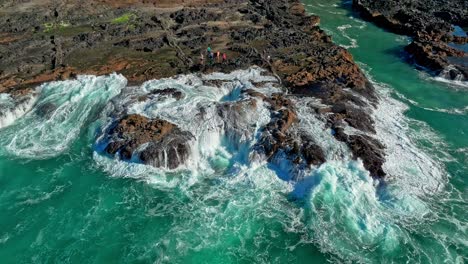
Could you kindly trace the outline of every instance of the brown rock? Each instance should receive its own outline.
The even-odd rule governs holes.
[[[153,120],[140,115],[133,114],[120,119],[108,132],[107,141],[109,142],[104,150],[111,155],[118,155],[121,159],[128,160],[132,160],[132,158],[137,158],[145,164],[160,168],[175,169],[186,162],[188,160],[190,151],[190,142],[193,137],[189,132],[183,132],[175,125],[167,121],[158,119]]]

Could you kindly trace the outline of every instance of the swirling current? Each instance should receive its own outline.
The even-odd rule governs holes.
[[[258,140],[259,131],[271,118],[260,102],[256,110],[229,120],[220,120],[214,113],[214,105],[224,102],[241,102],[244,98],[241,91],[254,88],[265,95],[280,91],[284,88],[275,79],[256,67],[228,74],[184,75],[149,81],[138,87],[129,87],[123,75],[95,76],[80,76],[75,80],[48,83],[38,87],[34,93],[19,101],[5,94],[0,94],[0,209],[0,255],[3,263],[39,263],[50,262],[73,263],[302,263],[306,262],[407,263],[465,263],[468,253],[467,219],[468,125],[468,92],[462,84],[440,82],[405,63],[398,51],[408,40],[381,30],[355,17],[347,2],[321,1],[304,1],[308,11],[322,16],[321,26],[341,45],[349,49],[377,90],[380,102],[375,110],[369,108],[376,122],[377,138],[387,146],[385,169],[389,176],[383,183],[372,179],[359,160],[355,161],[346,145],[336,140],[322,118],[310,114],[310,107],[320,105],[319,101],[309,98],[291,97],[301,121],[298,129],[308,132],[325,151],[327,163],[299,172],[281,158],[269,162],[254,153],[253,149]],[[166,119],[194,134],[191,158],[181,169],[169,170],[119,160],[103,153],[101,134],[113,119],[112,112],[120,106],[130,113]],[[168,87],[175,88],[185,93],[183,100],[134,101],[130,98]],[[201,108],[205,117],[199,120]]]

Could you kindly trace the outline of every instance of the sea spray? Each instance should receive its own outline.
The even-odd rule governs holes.
[[[33,91],[29,94],[18,98],[14,98],[9,94],[0,94],[0,129],[8,126],[12,124],[19,118],[25,115],[27,112],[31,110],[37,98],[36,92]]]
[[[374,255],[389,256],[400,253],[399,244],[405,242],[404,238],[408,235],[401,227],[402,222],[420,221],[430,212],[428,207],[420,197],[433,193],[423,193],[419,191],[421,185],[410,190],[407,185],[414,179],[421,179],[431,175],[435,182],[443,181],[444,172],[436,162],[421,151],[408,139],[407,130],[402,130],[400,126],[405,126],[406,120],[403,116],[404,106],[391,98],[384,88],[379,86],[380,101],[376,108],[369,107],[364,111],[372,113],[376,122],[377,134],[366,134],[367,136],[376,137],[387,144],[391,144],[384,167],[387,173],[393,175],[401,173],[405,176],[398,177],[399,181],[393,181],[393,176],[389,177],[391,184],[372,179],[360,161],[353,161],[347,146],[335,139],[324,121],[313,115],[310,110],[311,106],[321,107],[320,103],[316,102],[312,99],[295,98],[301,129],[310,132],[326,151],[328,161],[320,166],[304,172],[306,176],[294,184],[294,191],[290,193],[294,199],[303,200],[306,207],[306,218],[312,242],[318,245],[324,252],[328,252],[340,258],[365,263],[375,261]],[[408,170],[392,170],[401,164],[399,157],[403,158]],[[393,145],[399,146],[399,139],[406,138],[406,145],[401,149],[395,150]],[[346,126],[344,130],[351,134],[364,132]],[[434,164],[429,168],[421,168],[422,161]],[[366,98],[360,99],[370,105]],[[420,153],[419,155],[413,158],[414,153]]]
[[[387,148],[386,157],[387,161],[384,165],[385,170],[389,172],[389,180],[398,178],[398,181],[405,182],[401,186],[405,188],[405,193],[417,194],[423,192],[430,194],[434,194],[443,190],[446,183],[446,173],[439,163],[435,161],[435,157],[430,156],[420,149],[410,137],[410,133],[413,133],[410,126],[410,122],[415,123],[415,121],[411,121],[402,114],[408,108],[403,104],[390,96],[390,90],[382,85],[375,84],[379,86],[382,99],[378,107],[375,115],[377,135],[385,144]],[[420,131],[420,132],[435,139],[435,135],[430,130]],[[420,186],[423,181],[425,186]],[[425,124],[417,124],[421,126]]]
[[[119,94],[122,88],[126,86],[126,80],[122,75],[112,74],[113,75],[100,77],[90,76],[79,76],[76,80],[53,82],[45,84],[40,87],[38,97],[33,109],[21,118],[16,121],[13,125],[1,132],[0,144],[7,152],[23,158],[40,159],[57,156],[66,150],[78,136],[85,123],[88,122],[90,117],[95,116],[100,112],[110,99]]]
[[[311,189],[308,195],[310,204],[309,206],[308,223],[314,242],[318,244],[323,251],[333,253],[345,259],[361,262],[368,262],[374,253],[359,251],[363,248],[367,248],[384,256],[390,254],[398,248],[400,232],[376,194],[376,186],[374,181],[360,163],[355,161],[332,161],[324,164],[310,176],[316,179],[312,186],[309,179],[299,182],[293,194],[302,193],[297,191],[306,182]]]
[[[122,94],[114,100],[102,119],[105,128],[101,130],[103,134],[97,137],[96,150],[102,153],[103,147],[108,143],[105,136],[115,118],[120,116],[136,114],[152,119],[163,119],[175,124],[184,131],[190,131],[194,137],[191,143],[191,153],[188,161],[177,169],[199,171],[213,170],[213,164],[217,171],[221,163],[227,162],[235,167],[240,163],[246,165],[250,164],[251,147],[256,143],[258,131],[270,121],[270,112],[263,101],[243,93],[247,90],[257,90],[267,94],[280,91],[275,85],[277,81],[274,77],[261,75],[265,71],[255,67],[248,70],[233,72],[229,74],[214,73],[209,75],[183,75],[172,78],[149,81],[138,87],[123,90]],[[174,98],[165,94],[164,91],[169,91],[179,93],[181,98]],[[255,83],[260,83],[260,87],[256,87]]]
[[[227,179],[234,184],[241,184],[245,180],[244,176],[259,170],[276,179],[284,182],[285,189],[280,192],[304,205],[304,209],[294,212],[294,219],[302,219],[289,232],[308,234],[301,243],[314,243],[322,250],[344,259],[366,262],[372,261],[376,252],[383,256],[390,256],[399,251],[399,244],[407,242],[408,233],[402,226],[413,221],[421,221],[431,211],[422,198],[431,193],[416,192],[421,186],[410,189],[412,179],[421,179],[431,174],[436,186],[444,171],[424,153],[413,156],[421,151],[407,138],[404,147],[392,150],[385,166],[389,175],[401,174],[405,177],[391,177],[388,184],[372,179],[360,161],[354,161],[348,147],[335,139],[324,118],[315,114],[314,108],[326,107],[314,98],[289,97],[294,103],[300,122],[292,128],[292,133],[304,133],[310,136],[325,150],[328,161],[320,166],[308,168],[295,165],[287,159],[281,151],[269,162],[263,159],[252,160],[253,150],[257,135],[269,120],[269,113],[262,105],[248,115],[220,117],[218,105],[244,103],[248,98],[237,89],[256,89],[263,93],[281,90],[272,83],[261,89],[252,84],[251,76],[257,76],[250,71],[237,72],[233,75],[215,74],[200,77],[192,75],[147,82],[139,88],[126,89],[121,95],[113,100],[113,108],[128,114],[139,114],[152,118],[166,119],[185,129],[195,132],[193,163],[176,171],[158,169],[140,164],[121,161],[101,155],[99,151],[94,153],[94,159],[100,167],[113,176],[135,178],[146,181],[157,188],[174,188],[193,198],[192,191],[209,182],[217,187],[216,192],[222,193],[241,186],[231,186],[217,185]],[[380,139],[389,144],[394,144],[409,133],[400,126],[406,126],[402,113],[405,108],[386,93],[381,93],[381,101],[374,113],[378,135],[369,135]],[[178,100],[158,97],[150,100],[137,100],[131,99],[169,88],[175,88],[183,92],[184,97]],[[198,218],[193,219],[197,228],[191,231],[176,231],[192,233],[203,229],[208,241],[212,241],[203,219],[208,216],[197,211]],[[396,171],[399,156],[405,157],[406,171]],[[254,187],[253,192],[271,192],[271,186],[263,185],[261,191]],[[207,245],[201,239],[199,249],[216,247],[216,243]],[[181,252],[191,252],[193,243],[183,242],[188,247]],[[421,167],[420,162],[434,165],[430,168]],[[211,86],[208,81],[218,81],[220,86]],[[224,222],[227,216],[217,216]],[[434,188],[430,181],[427,188]],[[247,198],[244,194],[237,199]],[[362,252],[363,247],[370,250]]]
[[[99,169],[116,178],[132,178],[145,181],[158,190],[180,195],[191,202],[176,209],[181,212],[191,212],[193,218],[187,219],[181,214],[173,216],[179,219],[177,225],[170,226],[165,235],[158,239],[154,249],[168,257],[166,262],[180,261],[196,252],[210,252],[222,247],[226,241],[236,246],[232,254],[243,254],[263,263],[261,247],[248,239],[257,233],[272,240],[277,235],[261,224],[267,218],[271,225],[282,227],[288,235],[302,238],[284,246],[293,250],[299,246],[315,244],[322,250],[340,258],[363,262],[375,261],[375,253],[381,256],[408,255],[409,251],[401,251],[400,244],[405,242],[419,256],[426,254],[409,235],[416,223],[422,224],[425,219],[436,219],[425,197],[443,189],[443,169],[409,140],[410,127],[402,114],[406,107],[390,97],[386,87],[378,84],[381,100],[374,113],[377,131],[377,137],[391,147],[385,168],[390,176],[388,184],[373,180],[360,161],[353,161],[348,147],[335,139],[323,116],[316,115],[314,109],[326,106],[316,99],[290,96],[295,106],[300,122],[292,128],[292,133],[304,133],[312,137],[325,152],[328,161],[320,166],[307,168],[296,166],[279,153],[270,163],[255,154],[252,147],[257,141],[260,131],[271,119],[264,101],[251,98],[241,92],[246,89],[254,89],[266,95],[281,91],[273,77],[263,76],[260,68],[229,74],[213,74],[206,76],[189,75],[147,82],[141,86],[124,88],[126,80],[116,75],[105,77],[82,77],[76,81],[45,84],[32,111],[1,133],[14,127],[21,131],[16,134],[34,142],[37,137],[24,131],[25,121],[41,129],[40,122],[50,126],[45,131],[59,130],[49,135],[67,140],[48,142],[58,152],[66,150],[88,119],[96,114],[110,101],[97,122],[89,128],[104,131],[119,111],[125,114],[139,114],[152,118],[163,118],[195,133],[191,161],[180,169],[173,171],[120,160],[102,154],[99,143],[102,138],[98,136],[93,158]],[[247,104],[251,100],[256,100],[257,110],[242,114],[219,116],[220,105]],[[184,92],[181,100],[156,96],[149,100],[134,99],[168,87]],[[28,148],[15,148],[17,155],[36,153],[38,157],[47,157],[47,149],[39,143]],[[68,140],[58,128],[67,127],[72,119],[77,128],[67,130],[72,137]],[[399,170],[399,157],[404,157],[405,170]],[[1,142],[16,142],[10,133]],[[57,125],[47,124],[44,117],[54,121]],[[225,236],[213,231],[224,230]],[[433,164],[426,168],[421,163]],[[173,251],[177,244],[178,254]],[[445,246],[445,242],[434,246]],[[89,80],[89,86],[82,83]],[[5,149],[11,150],[11,143]]]
[[[420,232],[420,226],[430,229],[427,223],[439,219],[429,197],[441,191],[436,187],[444,170],[433,170],[425,189],[428,170],[420,162],[432,164],[431,157],[409,140],[413,128],[402,114],[405,107],[391,98],[385,87],[376,84],[381,93],[381,102],[375,110],[377,137],[390,143],[404,137],[402,149],[395,151],[394,155],[408,157],[404,164],[416,169],[402,172],[406,177],[397,177],[400,172],[391,170],[400,160],[389,157],[386,166],[391,179],[387,184],[373,180],[360,161],[353,161],[347,145],[337,141],[326,124],[326,118],[315,113],[314,109],[326,106],[316,99],[290,96],[295,106],[300,122],[295,125],[292,132],[308,133],[325,152],[328,161],[319,167],[299,168],[279,155],[277,161],[267,162],[263,157],[253,158],[252,148],[262,127],[270,120],[269,112],[259,99],[256,110],[247,115],[218,117],[216,105],[227,105],[252,100],[237,89],[255,89],[263,94],[282,91],[275,81],[268,84],[242,79],[249,72],[241,72],[236,75],[182,76],[149,82],[140,87],[121,87],[122,95],[112,97],[117,91],[110,93],[96,109],[110,101],[98,121],[89,127],[89,138],[98,141],[95,131],[104,130],[114,116],[114,110],[168,119],[180,126],[197,132],[192,164],[175,171],[155,168],[134,162],[127,162],[103,155],[96,144],[93,159],[97,166],[87,169],[96,173],[102,171],[114,178],[131,178],[146,182],[154,191],[147,193],[147,188],[128,181],[114,181],[127,195],[122,202],[108,204],[100,197],[86,198],[85,202],[97,201],[85,219],[90,216],[85,229],[75,231],[79,236],[94,231],[93,218],[98,212],[108,212],[123,204],[125,216],[118,212],[109,225],[121,225],[132,230],[135,219],[160,219],[159,224],[144,226],[144,233],[139,233],[138,240],[147,239],[142,245],[136,243],[129,246],[132,253],[124,256],[130,260],[133,253],[144,259],[157,259],[165,263],[207,258],[235,262],[245,259],[258,263],[266,263],[273,259],[299,261],[298,252],[308,252],[317,246],[321,251],[343,260],[362,262],[406,261],[409,255],[424,261],[433,255],[411,234]],[[441,257],[453,260],[459,258],[450,247],[463,243],[463,224],[449,221],[438,225],[437,229],[458,228],[461,235],[424,241],[434,248],[449,248],[447,255]],[[185,96],[181,101],[173,98],[152,98],[157,100],[132,100],[142,95],[167,88],[175,88],[184,92]],[[54,115],[56,108],[48,107],[41,95],[32,111],[2,132],[14,127],[21,129],[24,121],[31,114]],[[74,101],[76,107],[91,101],[85,95]],[[280,170],[289,176],[300,169],[301,177],[281,177]],[[200,118],[199,106],[204,108],[204,119]],[[95,87],[86,93],[90,95],[100,89]],[[92,119],[93,113],[81,111]],[[16,237],[17,233],[7,233],[8,237]],[[138,203],[149,198],[149,204]],[[151,201],[152,195],[161,195]],[[39,204],[48,201],[37,199]],[[209,85],[215,82],[220,86]]]
[[[314,108],[326,108],[327,106],[322,104],[319,99],[303,97],[292,97],[296,109],[300,120],[299,124],[297,126],[297,130],[311,135],[317,143],[325,152],[327,159],[332,160],[338,160],[349,156],[350,152],[348,147],[345,143],[338,141],[334,138],[332,129],[327,126],[326,116],[314,115]]]

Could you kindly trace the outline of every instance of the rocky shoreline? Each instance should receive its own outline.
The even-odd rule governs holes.
[[[353,9],[360,13],[361,17],[385,29],[398,34],[407,35],[413,38],[412,43],[405,47],[405,51],[411,56],[412,61],[419,65],[440,76],[451,80],[462,81],[468,81],[468,53],[460,47],[468,45],[468,36],[466,33],[468,25],[468,2],[463,0],[451,0],[447,1],[439,0],[423,0],[399,1],[395,0],[385,1],[363,0],[353,0]]]
[[[45,0],[38,0],[20,7],[12,1],[4,1],[1,5],[0,62],[0,93],[9,93],[16,97],[28,94],[34,87],[43,82],[68,79],[80,74],[102,75],[117,72],[123,75],[134,85],[148,80],[170,77],[178,74],[224,72],[248,68],[255,64],[269,70],[288,90],[268,96],[246,90],[250,97],[259,98],[270,106],[272,116],[271,123],[267,125],[260,148],[271,158],[280,151],[298,160],[303,160],[309,166],[324,163],[323,151],[314,142],[290,131],[294,123],[299,122],[294,104],[289,96],[318,98],[326,107],[311,109],[311,114],[322,116],[332,130],[336,139],[347,144],[355,158],[361,158],[373,177],[380,178],[385,176],[382,166],[385,160],[384,146],[371,136],[375,133],[372,109],[378,101],[374,88],[354,62],[350,53],[338,46],[317,26],[319,17],[306,15],[303,5],[297,0],[266,1],[262,0],[208,1],[195,0],[185,1],[84,1],[62,4]],[[176,153],[185,153],[191,131],[183,131],[167,121],[149,119],[142,116],[124,116],[117,121],[109,136],[117,142],[105,150],[110,154],[118,154],[125,159],[129,159],[141,144],[154,144],[155,150],[162,145],[177,143]],[[199,60],[208,46],[227,54],[227,62]],[[152,165],[159,166],[154,158],[162,153],[148,151],[145,155]],[[352,127],[358,133],[346,134],[346,126]],[[182,95],[167,91],[174,99]],[[177,167],[177,162],[168,167]]]

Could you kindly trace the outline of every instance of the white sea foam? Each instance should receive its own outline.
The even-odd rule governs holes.
[[[329,161],[316,170],[313,175],[297,185],[294,194],[300,194],[304,191],[299,188],[305,185],[311,186],[310,197],[310,212],[307,224],[312,233],[313,242],[318,244],[323,251],[332,253],[344,259],[360,262],[369,262],[376,250],[380,255],[390,254],[397,249],[401,238],[401,232],[395,223],[392,215],[378,197],[374,181],[369,175],[360,162],[352,161]],[[372,251],[363,251],[362,248],[372,248]]]
[[[463,88],[468,88],[468,81],[455,80],[451,80],[444,77],[436,76],[438,77],[433,77],[433,80],[444,83],[454,86],[455,86],[456,89],[458,87]]]
[[[377,136],[386,146],[386,161],[384,165],[384,169],[389,175],[388,180],[396,180],[400,188],[402,193],[410,193],[414,195],[421,194],[433,194],[443,190],[447,179],[447,175],[441,164],[418,147],[414,141],[414,131],[410,124],[413,124],[420,127],[424,126],[424,130],[418,131],[418,134],[422,137],[431,137],[434,142],[437,136],[432,132],[421,122],[414,120],[410,120],[403,115],[404,111],[408,108],[404,104],[394,99],[390,95],[390,90],[383,85],[375,83],[380,93],[381,99],[374,116],[376,123]]]
[[[452,70],[459,71],[452,65],[450,65],[440,72],[438,76],[433,76],[428,73],[432,72],[429,68],[416,64],[417,68],[424,70],[419,73],[422,79],[433,81],[446,84],[450,87],[456,90],[466,90],[467,87],[468,89],[468,81],[462,81],[463,77],[462,73],[458,73],[455,79],[451,79],[450,76],[450,71]]]
[[[164,243],[177,243],[178,254],[182,256],[193,250],[211,248],[224,241],[218,230],[235,235],[238,240],[250,232],[258,232],[268,236],[263,228],[257,229],[254,224],[257,218],[268,218],[278,222],[288,234],[301,234],[297,245],[312,243],[319,246],[321,250],[352,261],[371,262],[377,251],[382,257],[396,252],[400,243],[418,243],[408,238],[407,227],[425,221],[432,211],[424,198],[439,192],[444,188],[446,175],[443,168],[413,142],[413,127],[404,115],[405,105],[391,98],[388,88],[378,84],[381,98],[380,103],[374,113],[377,132],[375,136],[387,146],[387,161],[383,167],[389,175],[388,182],[383,184],[371,178],[360,161],[353,161],[348,147],[335,139],[322,118],[314,114],[313,108],[324,107],[317,99],[292,97],[300,122],[294,125],[293,131],[309,134],[324,151],[328,161],[317,168],[299,168],[280,155],[269,164],[263,158],[254,159],[252,148],[261,130],[270,120],[270,112],[261,100],[252,99],[240,91],[247,89],[254,89],[267,95],[281,90],[274,78],[262,75],[261,69],[255,68],[248,71],[240,71],[230,74],[188,75],[148,82],[139,87],[123,88],[125,81],[122,76],[100,77],[82,77],[76,81],[44,85],[35,109],[12,125],[17,129],[6,134],[0,142],[17,155],[34,155],[44,157],[63,151],[73,142],[87,118],[114,97],[99,122],[104,126],[112,121],[113,110],[165,119],[194,134],[190,161],[177,170],[159,169],[137,163],[124,162],[104,155],[97,149],[93,154],[94,160],[100,169],[113,177],[143,180],[159,189],[179,189],[190,201],[176,211],[190,212],[191,218],[182,218],[155,247],[177,260]],[[144,100],[133,100],[139,96],[167,88],[175,88],[186,94],[182,99],[164,98]],[[223,118],[219,116],[219,107],[237,104],[249,104],[250,100],[256,100],[256,108],[240,107],[248,111],[226,111]],[[286,201],[288,195],[307,204],[303,207],[295,207]],[[242,244],[236,249],[250,255],[256,248]],[[41,132],[39,136],[25,131],[27,123]],[[57,106],[48,112],[42,107],[49,101]],[[301,177],[290,177],[300,169]],[[44,120],[39,114],[50,116],[49,120]],[[425,130],[421,135],[434,136]],[[23,138],[24,144],[19,144],[18,138]],[[220,206],[209,205],[213,200]],[[290,251],[296,247],[288,244]],[[286,172],[286,177],[282,177],[281,171]],[[42,136],[49,136],[42,142]],[[419,255],[427,253],[418,250]],[[220,85],[210,85],[213,81]],[[114,98],[122,89],[122,94]]]
[[[116,100],[117,104],[126,105],[128,113],[140,114],[153,118],[161,118],[176,124],[184,130],[191,131],[195,136],[191,158],[188,164],[181,168],[195,171],[200,170],[213,173],[213,164],[240,163],[236,166],[251,165],[251,147],[255,144],[258,131],[270,121],[269,112],[259,100],[256,110],[244,114],[220,118],[217,106],[224,103],[244,102],[246,98],[241,97],[239,92],[230,95],[238,89],[258,89],[265,93],[277,92],[279,88],[269,84],[261,88],[256,88],[253,84],[255,79],[259,82],[275,82],[275,78],[263,76],[261,69],[252,69],[248,71],[239,71],[229,74],[216,73],[205,76],[188,75],[174,78],[151,81],[144,84],[139,88],[142,94],[159,89],[174,88],[184,92],[185,96],[182,100],[168,100],[155,102],[151,100],[139,102],[125,102],[131,96],[125,92],[139,94],[138,89],[125,90],[123,94]],[[444,172],[440,165],[419,149],[409,138],[408,134],[410,129],[403,114],[405,106],[389,96],[387,92],[383,92],[381,101],[374,115],[376,122],[377,136],[387,147],[387,161],[384,166],[390,180],[397,180],[397,185],[403,187],[405,192],[414,193],[438,192],[442,189],[445,181]],[[300,121],[295,129],[309,134],[325,152],[328,160],[333,161],[349,160],[351,155],[347,146],[334,138],[330,130],[326,128],[325,121],[312,114],[311,106],[321,105],[319,101],[308,98],[292,98],[296,106]],[[285,170],[290,172],[296,170],[279,155],[276,163]],[[222,81],[221,87],[211,86],[204,81]],[[378,89],[382,91],[388,91],[388,89]],[[422,180],[427,184],[421,185]]]
[[[316,123],[309,128],[311,132],[326,149],[335,155],[328,155],[327,162],[314,170],[302,180],[296,183],[292,194],[297,197],[309,197],[311,210],[308,225],[312,234],[312,242],[318,244],[323,251],[332,253],[343,259],[348,259],[359,262],[371,262],[376,251],[381,255],[389,255],[398,250],[400,243],[405,243],[406,231],[401,229],[401,225],[422,223],[430,212],[429,206],[424,199],[443,191],[446,181],[446,173],[440,164],[422,150],[413,142],[410,121],[402,114],[406,109],[405,105],[390,97],[388,88],[376,84],[381,97],[377,109],[366,109],[372,113],[376,123],[377,135],[368,134],[368,136],[376,137],[387,146],[384,170],[389,174],[384,184],[372,179],[360,161],[353,161],[346,146],[338,143],[327,130],[322,128]],[[301,120],[310,119],[307,106],[303,102],[294,102],[302,107],[298,109]],[[424,135],[434,137],[433,133],[425,130]],[[363,251],[362,248],[372,248],[372,251]],[[354,133],[363,133],[355,129]]]
[[[364,21],[353,16],[349,16],[350,19],[357,24],[359,25],[357,26],[359,29],[363,29],[367,27],[367,23]]]
[[[327,160],[340,160],[351,155],[349,149],[343,142],[338,141],[333,137],[331,129],[326,127],[326,120],[322,117],[316,116],[310,106],[322,106],[316,99],[310,98],[292,98],[300,121],[298,125],[298,130],[310,135],[321,148],[325,152]]]
[[[449,66],[442,70],[438,76],[434,77],[431,78],[434,80],[440,82],[446,83],[456,88],[460,87],[461,88],[468,88],[468,81],[463,81],[464,77],[462,73],[454,66],[453,65],[449,65]],[[451,79],[451,72],[456,72],[457,74],[454,79]]]
[[[195,252],[210,252],[210,258],[229,262],[247,258],[254,263],[268,263],[265,248],[275,245],[285,249],[289,245],[289,240],[277,239],[281,234],[281,228],[288,229],[293,233],[295,229],[300,229],[301,223],[299,216],[301,209],[289,206],[285,198],[290,189],[289,185],[275,176],[274,172],[263,166],[259,168],[247,168],[227,177],[219,176],[210,179],[205,183],[200,183],[192,187],[187,195],[191,202],[181,204],[176,208],[163,209],[179,221],[154,243],[159,256],[166,256],[160,263],[168,263],[181,262]],[[294,253],[287,250],[280,254],[294,257]]]
[[[384,184],[371,178],[360,161],[351,160],[344,149],[344,155],[332,157],[302,180],[294,184],[293,195],[301,199],[307,198],[310,203],[310,211],[307,215],[307,225],[311,234],[310,240],[301,242],[318,244],[322,251],[332,253],[340,258],[358,262],[367,263],[375,261],[376,251],[378,256],[392,256],[401,250],[400,243],[407,243],[415,255],[424,258],[429,254],[418,240],[411,239],[406,229],[412,230],[428,221],[434,221],[436,216],[433,215],[431,197],[436,196],[445,189],[447,181],[447,175],[440,163],[436,161],[434,156],[429,155],[414,142],[416,133],[422,138],[430,137],[434,143],[438,137],[421,123],[407,118],[403,115],[406,106],[391,97],[389,89],[376,83],[380,96],[380,102],[373,115],[376,122],[377,135],[368,135],[375,136],[387,146],[384,170],[389,174]],[[441,241],[432,244],[444,247],[453,242]],[[422,131],[413,131],[415,124],[421,127]],[[322,141],[326,140],[328,134],[323,134]]]
[[[346,32],[346,30],[351,29],[353,26],[349,24],[345,24],[347,25],[338,26],[337,28],[341,33],[341,34],[344,38],[348,39],[350,43],[349,45],[345,45],[341,44],[341,46],[347,49],[360,47],[359,46],[357,42],[357,39],[355,39],[349,36]]]
[[[31,110],[37,98],[35,93],[32,93],[17,99],[12,98],[9,94],[0,94],[0,129],[8,126],[14,123],[17,119],[22,117],[29,111]]]
[[[39,159],[56,156],[60,154],[68,148],[78,136],[84,124],[88,121],[91,116],[98,114],[111,98],[119,94],[121,89],[126,86],[126,79],[120,75],[112,74],[114,75],[100,77],[90,76],[80,76],[75,80],[48,83],[43,85],[39,89],[39,95],[33,109],[21,118],[16,121],[13,125],[2,131],[0,142],[6,151],[17,156],[35,159]]]
[[[244,164],[250,164],[255,161],[255,157],[251,157],[252,147],[256,143],[258,131],[270,121],[270,112],[264,102],[255,98],[251,98],[241,92],[249,89],[256,90],[264,94],[269,94],[280,91],[276,86],[277,81],[274,77],[262,75],[264,71],[258,68],[253,68],[243,71],[236,71],[229,74],[214,73],[209,75],[183,75],[172,78],[149,81],[145,83],[140,87],[125,89],[121,95],[113,101],[114,109],[129,114],[137,114],[152,118],[160,118],[176,124],[182,130],[191,132],[195,139],[190,143],[191,151],[188,161],[176,170],[186,170],[194,172],[212,173],[222,168],[226,169],[226,164],[231,164],[231,170],[235,170]],[[146,100],[135,100],[137,97],[168,88],[176,89],[184,94],[182,98],[178,100],[162,96],[150,98]],[[104,117],[109,125],[114,119]],[[209,82],[215,82],[220,84],[215,86]]]
[[[415,101],[408,98],[402,94],[396,94],[398,98],[402,100],[406,103],[413,105],[428,111],[457,115],[464,115],[468,114],[468,106],[459,108],[454,108],[448,109],[433,107],[426,107]]]
[[[154,168],[154,167],[136,163],[132,163],[116,159],[103,156],[96,152],[93,152],[93,158],[96,162],[99,168],[108,173],[111,177],[122,178],[130,178],[138,180],[142,180],[160,187],[172,188],[176,186],[180,183],[181,177],[175,177],[173,176],[165,170]]]
[[[216,188],[216,193],[226,194],[234,186],[259,179],[258,169],[286,181],[284,186],[295,198],[307,200],[310,207],[310,213],[306,213],[307,223],[301,223],[302,210],[294,212],[288,227],[289,232],[301,233],[309,229],[311,236],[300,243],[315,243],[324,251],[356,261],[366,262],[372,260],[374,250],[383,255],[392,254],[407,235],[400,225],[422,221],[430,211],[422,198],[441,191],[444,185],[444,171],[432,158],[419,149],[409,136],[411,128],[403,114],[405,106],[389,96],[387,88],[381,88],[381,102],[375,111],[377,137],[387,145],[387,161],[383,167],[389,175],[389,183],[385,186],[372,179],[360,161],[353,161],[348,147],[335,139],[323,120],[314,114],[313,108],[324,106],[316,99],[292,97],[300,121],[293,130],[308,133],[326,153],[328,161],[319,167],[310,169],[298,168],[279,154],[269,165],[264,162],[253,163],[249,160],[257,131],[269,121],[268,112],[255,111],[239,120],[249,125],[239,127],[249,132],[229,134],[233,129],[226,121],[219,119],[214,105],[226,102],[243,101],[239,93],[231,94],[239,87],[254,87],[237,72],[235,78],[231,75],[214,74],[205,79],[194,76],[182,76],[177,78],[149,82],[142,86],[147,91],[172,87],[184,91],[186,97],[180,101],[172,100],[155,104],[148,102],[140,102],[129,108],[131,112],[167,119],[196,134],[194,159],[197,166],[170,176],[167,171],[159,171],[140,164],[131,164],[109,159],[95,153],[95,160],[106,167],[106,171],[116,176],[135,177],[163,187],[182,187],[185,191],[220,172],[223,176],[219,180],[228,180],[233,186]],[[269,182],[262,185],[254,184],[255,192],[270,193],[271,187]],[[211,214],[200,213],[196,230],[206,230],[207,224],[199,224]],[[214,79],[225,82],[218,88],[204,84],[202,80]],[[299,169],[303,171],[297,183],[292,176]],[[205,118],[199,119],[199,106],[203,106]],[[200,247],[208,247],[206,243],[200,240]],[[363,254],[362,248],[374,248]],[[240,142],[248,142],[242,148]],[[153,175],[152,181],[147,175]],[[250,125],[256,129],[249,130]]]

